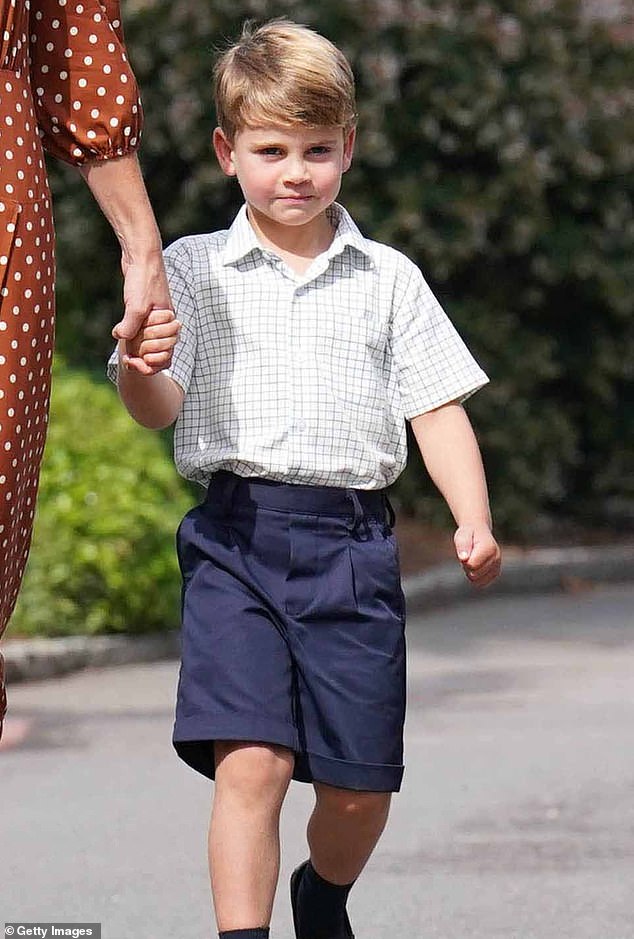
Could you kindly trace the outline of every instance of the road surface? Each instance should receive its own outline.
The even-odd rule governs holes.
[[[409,624],[409,708],[406,738],[406,773],[402,793],[395,798],[390,825],[349,903],[357,939],[634,939],[634,587],[610,586],[573,594],[487,599],[412,618]],[[12,687],[7,741],[0,750],[2,805],[0,812],[0,921],[102,922],[104,939],[206,939],[216,936],[210,905],[204,852],[211,786],[178,761],[169,745],[177,664],[171,662],[79,673],[62,679]],[[293,784],[283,814],[283,868],[270,939],[292,939],[287,889],[288,873],[304,857],[303,830],[312,799],[310,787]]]

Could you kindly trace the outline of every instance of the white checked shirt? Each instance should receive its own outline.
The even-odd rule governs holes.
[[[183,325],[168,374],[183,388],[186,397],[175,427],[175,461],[180,474],[206,485],[213,472],[224,468],[243,476],[258,476],[285,482],[374,489],[392,484],[406,465],[406,420],[451,401],[463,400],[488,381],[456,332],[415,265],[396,250],[364,238],[346,211],[337,204],[328,209],[336,233],[332,243],[301,276],[293,272],[277,255],[259,244],[243,206],[229,230],[181,238],[166,250],[165,259],[176,315]],[[109,375],[116,378],[116,356],[109,362]]]

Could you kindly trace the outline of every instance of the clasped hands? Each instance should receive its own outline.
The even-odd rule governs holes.
[[[113,337],[119,341],[119,350],[120,360],[124,368],[129,371],[134,371],[144,376],[154,375],[170,366],[173,352],[182,324],[176,319],[174,311],[170,309],[152,309],[143,321],[137,333],[131,337],[127,336],[120,323],[115,326],[112,332]]]

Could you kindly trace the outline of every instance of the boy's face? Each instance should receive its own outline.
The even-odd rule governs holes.
[[[342,175],[351,164],[355,136],[354,128],[346,133],[338,127],[281,127],[274,124],[255,128],[247,127],[237,132],[233,141],[229,141],[219,127],[214,133],[214,148],[223,171],[228,175],[237,176],[246,201],[252,210],[272,222],[287,226],[307,225],[321,215],[336,198],[340,188]]]

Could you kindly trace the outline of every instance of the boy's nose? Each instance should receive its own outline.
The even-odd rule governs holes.
[[[288,182],[296,184],[306,181],[308,177],[308,172],[306,164],[304,160],[297,159],[288,163],[285,169],[285,177]]]

